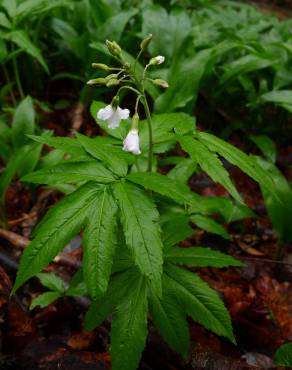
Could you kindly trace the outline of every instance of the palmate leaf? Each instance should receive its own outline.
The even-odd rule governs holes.
[[[119,182],[112,186],[114,195],[118,203],[121,213],[121,221],[125,236],[126,244],[130,249],[134,257],[135,263],[143,274],[149,279],[152,286],[159,296],[161,293],[162,255],[163,244],[162,246],[160,229],[158,223],[159,219],[159,215],[151,198],[143,190],[125,182]]]
[[[199,214],[195,214],[190,217],[190,220],[200,228],[208,232],[216,234],[221,236],[226,239],[230,239],[230,236],[223,226],[217,222],[213,219],[207,216]]]
[[[163,276],[163,294],[161,298],[158,298],[155,294],[151,294],[149,300],[149,304],[152,318],[154,325],[165,341],[171,348],[184,356],[186,356],[189,350],[189,329],[185,314],[178,302],[176,298],[176,292],[173,288],[172,284],[169,284],[169,280]]]
[[[164,256],[166,262],[170,262],[176,264],[180,264],[192,267],[212,267],[221,268],[231,266],[243,266],[243,263],[226,254],[207,248],[201,247],[192,247],[186,248],[174,247],[166,250]]]
[[[64,281],[58,276],[52,273],[39,273],[37,276],[39,279],[42,285],[51,290],[56,291],[62,294],[66,291],[65,290]]]
[[[182,306],[186,313],[190,315],[194,320],[215,333],[221,336],[227,337],[231,342],[235,343],[235,339],[233,335],[231,322],[229,314],[222,301],[214,290],[209,287],[207,283],[202,280],[195,274],[183,269],[177,267],[169,264],[165,268],[166,278],[176,292],[178,303]]]
[[[86,226],[83,238],[83,245],[84,249],[83,260],[83,269],[84,277],[90,294],[94,299],[98,295],[100,296],[104,294],[107,288],[108,282],[110,276],[114,253],[117,242],[117,237],[116,230],[117,224],[116,220],[117,206],[112,196],[106,186],[98,195],[93,203],[88,216],[88,222]]]
[[[38,306],[40,306],[40,308],[42,308],[46,307],[55,301],[63,295],[60,292],[56,291],[50,291],[41,294],[32,300],[30,307],[31,310]]]
[[[40,272],[42,268],[46,266],[79,231],[84,225],[87,217],[88,211],[91,205],[100,189],[96,183],[87,183],[74,192],[64,198],[54,207],[49,210],[46,215],[40,223],[35,231],[35,237],[25,250],[22,257],[16,279],[13,289],[13,293],[25,282],[30,278]]]
[[[221,139],[220,139],[215,136],[205,132],[198,132],[197,136],[200,142],[204,143],[209,149],[217,153],[226,159],[226,160],[235,165],[265,188],[270,191],[278,198],[274,190],[274,183],[272,179],[269,174],[258,165],[254,159],[242,151],[230,144]]]
[[[131,287],[121,301],[114,312],[111,329],[111,343],[112,365],[112,370],[135,370],[139,363],[142,352],[145,346],[147,334],[147,317],[148,311],[147,290],[146,279],[140,275],[134,280],[132,280]]]
[[[199,164],[203,171],[205,171],[214,181],[219,183],[226,188],[233,197],[238,201],[242,203],[242,200],[240,196],[230,178],[228,173],[219,159],[215,153],[210,151],[204,144],[196,140],[189,136],[182,136],[179,140],[182,147],[190,156],[195,162]]]
[[[123,158],[116,156],[116,151],[109,146],[101,143],[101,141],[98,146],[95,140],[96,139],[92,139],[80,134],[76,134],[78,140],[82,146],[89,154],[98,159],[111,168],[113,172],[120,176],[125,176],[127,173],[128,166],[126,161]]]
[[[77,183],[81,181],[95,181],[99,183],[109,183],[115,181],[114,175],[101,164],[96,161],[86,162],[67,162],[69,163],[64,162],[49,168],[36,171],[32,173],[25,175],[21,180],[23,181],[40,184],[47,184],[70,183]]]

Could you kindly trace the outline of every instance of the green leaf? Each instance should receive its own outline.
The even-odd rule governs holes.
[[[21,30],[16,30],[5,34],[4,38],[16,44],[19,48],[23,50],[37,60],[42,66],[47,73],[49,73],[49,70],[47,65],[41,54],[41,53],[40,49],[35,46],[31,41],[29,37],[25,31]]]
[[[68,288],[65,293],[66,296],[74,296],[72,297],[81,296],[87,296],[88,294],[88,290],[83,277],[83,272],[82,268],[75,273],[70,282],[70,284]]]
[[[183,269],[171,265],[167,265],[165,270],[169,284],[172,284],[176,292],[178,302],[185,311],[197,322],[204,326],[208,329],[221,336],[227,337],[232,343],[235,343],[235,339],[233,335],[231,322],[229,314],[222,301],[214,290],[209,287],[207,283],[202,280],[195,274]]]
[[[274,103],[289,111],[290,112],[292,112],[292,90],[274,90],[260,96],[260,100],[263,102],[267,102]]]
[[[265,206],[267,210],[272,222],[273,228],[276,232],[278,236],[280,243],[289,243],[292,239],[291,219],[292,215],[292,191],[291,186],[285,177],[274,164],[260,157],[255,157],[254,159],[260,167],[271,175],[274,181],[274,190],[277,196],[275,196],[273,192],[266,188],[261,185],[261,190],[263,194]]]
[[[11,23],[7,17],[3,12],[0,12],[0,26],[4,27],[5,28],[11,28],[12,24],[11,26]]]
[[[273,140],[267,136],[263,135],[259,135],[255,136],[256,135],[252,135],[248,137],[255,143],[265,156],[266,157],[273,163],[275,163],[277,155],[277,149],[275,144]]]
[[[166,92],[159,96],[155,103],[155,112],[170,112],[180,108],[184,108],[189,103],[195,101],[201,79],[205,71],[206,66],[212,55],[213,51],[212,49],[208,49],[197,52],[197,54],[187,59],[179,59],[178,63],[173,63],[169,72],[169,87]]]
[[[15,14],[16,14],[17,4],[17,0],[2,0],[2,5],[6,10],[10,18],[14,18]]]
[[[52,273],[40,273],[36,275],[39,279],[42,285],[51,290],[56,291],[62,294],[64,293],[65,289],[64,283],[63,279]]]
[[[92,302],[85,316],[84,328],[89,331],[92,330],[101,324],[115,309],[128,295],[128,291],[132,289],[132,283],[139,279],[140,275],[134,267],[125,271],[116,274],[112,276],[109,283],[108,288],[104,296]]]
[[[23,181],[40,184],[74,183],[77,183],[83,181],[95,181],[99,183],[109,183],[115,181],[113,174],[105,168],[102,164],[95,161],[87,162],[63,162],[47,169],[45,168],[26,175],[21,179]]]
[[[114,254],[117,243],[116,229],[117,225],[116,219],[117,207],[114,200],[108,190],[105,188],[98,196],[93,204],[88,217],[89,219],[83,237],[84,252],[83,259],[83,264],[84,278],[91,296],[95,298],[105,293],[108,283],[110,277]]]
[[[277,59],[267,59],[260,55],[249,54],[244,56],[229,64],[227,68],[227,72],[221,77],[220,82],[221,85],[225,84],[234,78],[240,75],[254,71],[266,68],[274,64],[278,61],[278,56],[276,57]]]
[[[80,143],[76,139],[65,137],[44,137],[32,135],[29,135],[29,138],[40,143],[50,146],[69,154],[73,156],[74,158],[77,157],[77,160],[88,160],[92,161],[92,157],[83,149]]]
[[[276,352],[274,357],[274,361],[277,366],[279,366],[292,367],[292,342],[290,343],[286,343],[279,347]]]
[[[244,266],[244,264],[230,256],[225,254],[208,248],[198,247],[192,247],[186,248],[174,247],[166,250],[164,257],[166,262],[170,262],[176,264],[180,264],[192,267],[214,267],[221,268],[231,266],[236,266],[240,267]]]
[[[112,370],[136,370],[141,357],[141,355],[146,343],[147,331],[147,315],[148,311],[147,292],[147,287],[145,279],[141,276],[133,281],[131,288],[123,298],[115,310],[113,317],[111,329],[111,343],[112,365]]]
[[[245,153],[232,145],[218,138],[213,135],[203,132],[198,132],[198,139],[203,143],[211,150],[215,151],[220,155],[225,158],[231,163],[237,166],[244,172],[260,184],[265,188],[270,191],[277,196],[274,190],[274,184],[272,179],[267,172],[258,165],[253,158],[249,156]]]
[[[113,189],[114,195],[118,202],[121,213],[121,222],[123,226],[126,242],[134,257],[135,263],[143,274],[149,279],[152,286],[159,296],[161,293],[162,255],[162,251],[163,247],[161,239],[160,229],[158,223],[159,219],[159,215],[151,198],[142,190],[128,183],[121,182],[113,185]]]
[[[159,194],[163,195],[172,199],[176,202],[183,205],[190,203],[194,200],[195,194],[191,192],[188,186],[174,180],[166,176],[162,175],[158,173],[146,173],[132,173],[127,176],[127,180],[131,181],[144,187],[147,189],[153,190]]]
[[[126,162],[123,158],[118,157],[115,150],[113,150],[110,146],[99,143],[99,145],[92,139],[80,134],[76,134],[78,140],[83,147],[89,154],[103,162],[115,173],[120,176],[125,176],[127,173],[128,166]]]
[[[150,297],[149,304],[153,322],[158,331],[168,345],[183,356],[187,356],[189,349],[189,340],[190,342],[188,324],[184,313],[176,298],[176,292],[172,285],[169,282],[167,278],[163,278],[163,294],[161,299],[153,294]]]
[[[194,234],[194,231],[189,224],[189,220],[187,216],[183,213],[175,212],[170,212],[162,215],[161,216],[160,222],[163,234],[163,243],[166,248],[174,245],[190,237]]]
[[[197,214],[195,214],[190,217],[191,221],[195,224],[200,228],[208,232],[216,234],[221,236],[226,239],[230,239],[230,236],[223,226],[211,218],[203,215]]]
[[[134,8],[128,10],[119,12],[119,13],[107,19],[99,28],[98,36],[99,40],[103,41],[107,39],[112,40],[116,40],[114,41],[119,42],[120,39],[123,31],[129,21],[133,16],[137,14],[138,10]]]
[[[40,306],[40,308],[42,308],[46,307],[55,301],[62,296],[59,292],[47,292],[40,294],[40,295],[32,300],[30,307],[31,310],[38,306]]]
[[[25,250],[22,256],[16,280],[13,289],[13,293],[30,278],[41,271],[63,248],[79,231],[84,225],[88,214],[88,210],[95,198],[97,192],[100,190],[96,183],[87,183],[74,192],[70,194],[63,199],[54,207],[49,210],[46,215],[40,223],[34,233],[35,237]]]
[[[35,112],[32,98],[28,95],[18,106],[14,114],[12,124],[12,139],[14,147],[18,148],[27,143],[29,139],[25,135],[34,133],[35,125]]]
[[[187,185],[189,179],[197,169],[197,163],[190,158],[183,158],[178,164],[167,173],[167,176],[186,185]]]
[[[215,152],[211,152],[209,148],[199,141],[194,139],[189,136],[182,136],[179,140],[182,147],[190,156],[193,160],[200,165],[201,169],[207,173],[211,177],[213,181],[221,184],[238,202],[242,203],[242,200],[234,185],[231,180],[227,171],[218,157]]]

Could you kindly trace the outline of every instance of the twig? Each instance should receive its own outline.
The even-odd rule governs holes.
[[[0,229],[0,237],[2,237],[9,241],[11,243],[18,248],[23,249],[30,243],[30,240],[20,235],[10,231],[4,229]]]

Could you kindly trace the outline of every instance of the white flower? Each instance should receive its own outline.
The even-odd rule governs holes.
[[[130,113],[131,112],[127,109],[122,109],[118,106],[117,108],[112,107],[112,105],[107,105],[106,107],[99,110],[97,114],[97,118],[102,120],[107,121],[108,125],[109,128],[114,129],[119,127],[120,123],[120,121],[128,118]]]
[[[132,152],[133,154],[137,155],[141,153],[139,145],[140,139],[139,140],[138,130],[136,129],[131,129],[127,135],[123,143],[123,150],[128,152]]]
[[[161,64],[165,61],[165,57],[160,55],[158,56],[157,56],[151,59],[149,63],[151,65],[157,65]]]

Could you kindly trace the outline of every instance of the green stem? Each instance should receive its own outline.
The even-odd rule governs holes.
[[[2,67],[5,79],[9,86],[9,92],[14,106],[18,105],[17,104],[13,91],[11,82],[9,74],[7,69],[4,63],[3,62]]]
[[[16,57],[13,57],[13,65],[14,71],[16,82],[21,99],[23,100],[25,96],[23,90],[20,79],[19,74],[18,66],[17,64]]]
[[[153,150],[153,141],[152,124],[152,120],[150,111],[149,106],[145,95],[144,93],[142,102],[145,110],[147,120],[149,136],[149,140],[148,159],[148,166],[147,170],[148,172],[152,172],[152,168]]]

